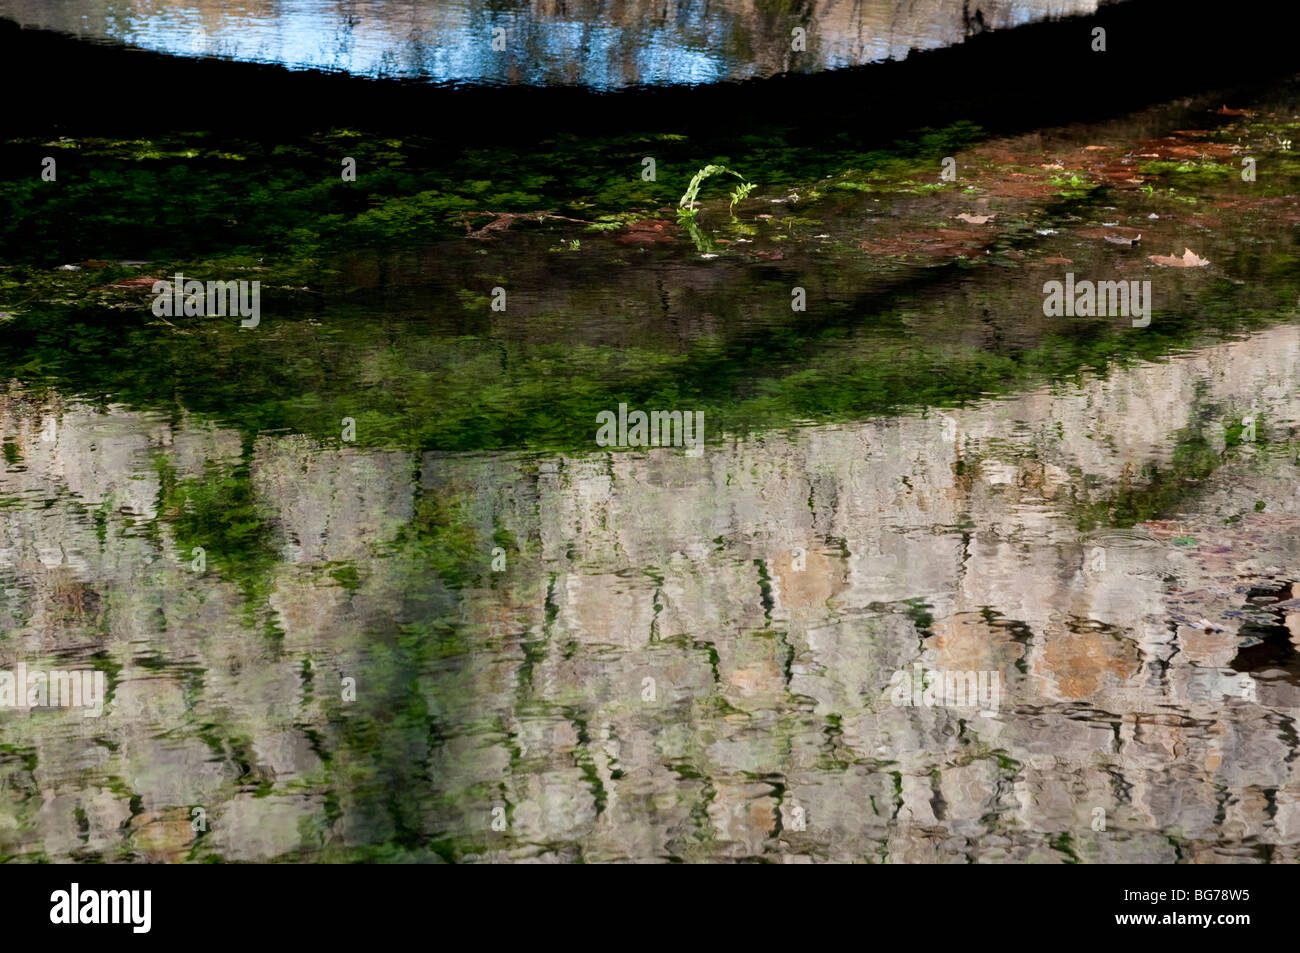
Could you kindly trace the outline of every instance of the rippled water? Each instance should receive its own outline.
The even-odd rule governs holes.
[[[772,5],[743,0],[697,3],[655,0],[504,3],[470,0],[437,4],[404,0],[73,0],[0,0],[0,15],[31,25],[183,55],[210,55],[379,76],[413,77],[445,82],[564,84],[615,87],[639,84],[692,84],[839,68],[906,56],[909,52],[950,45],[985,29],[1006,28],[1048,17],[1096,12],[1097,0],[986,0],[973,4],[887,0],[826,0]],[[794,29],[804,30],[796,52]]]
[[[965,184],[945,193],[916,181],[756,191],[731,223],[712,199],[701,220],[726,223],[700,244],[664,225],[595,232],[570,223],[345,256],[325,287],[279,289],[253,331],[225,319],[153,321],[143,301],[53,294],[6,311],[0,415],[0,665],[105,671],[112,695],[101,718],[54,710],[0,713],[0,855],[29,860],[403,860],[1296,861],[1300,832],[1295,716],[1300,704],[1300,510],[1295,499],[1300,403],[1300,279],[1291,250],[1300,167],[1257,128],[1199,105],[973,146],[957,155]],[[1151,279],[1158,307],[1150,326],[1045,317],[1042,287],[1065,273]],[[618,405],[705,410],[705,450],[598,448],[594,413]],[[926,670],[997,673],[999,697],[968,707],[895,704],[895,674]],[[1226,157],[1226,169],[1140,175],[1124,154]],[[1081,196],[1055,166],[1094,163],[1113,185]],[[1206,269],[1157,269],[1146,258],[1188,245],[1213,263]],[[1245,185],[1231,142],[1277,178]],[[980,226],[953,223],[954,209],[1002,215]],[[1144,233],[1137,248],[1103,240],[1118,227]],[[1293,89],[1271,110],[1288,124],[1299,101]],[[509,285],[510,308],[493,312],[489,289]],[[792,286],[813,304],[792,312]]]
[[[1081,535],[1070,512],[1084,482],[1103,498],[1129,479],[1133,464],[1169,458],[1177,429],[1253,400],[1276,428],[1297,426],[1300,329],[1290,324],[1171,360],[928,417],[910,415],[728,441],[694,460],[677,451],[549,456],[358,451],[292,435],[265,435],[243,448],[240,432],[208,421],[10,391],[0,418],[10,454],[0,541],[5,660],[110,668],[112,701],[102,719],[55,712],[4,721],[5,849],[52,858],[131,855],[141,859],[317,857],[387,849],[458,856],[612,859],[784,857],[913,861],[1246,859],[1290,855],[1297,838],[1292,721],[1300,686],[1271,660],[1248,664],[1239,629],[1251,586],[1289,600],[1300,560],[1292,459],[1273,460],[1244,492],[1235,471],[1217,478],[1212,496],[1179,509],[1178,533],[1198,540],[1180,547],[1173,535]],[[254,582],[227,579],[228,555],[166,511],[166,480],[213,480],[211,469],[246,466],[249,491],[275,527],[275,553]],[[1002,697],[996,712],[892,705],[890,677],[919,663],[927,669],[1000,672]],[[463,567],[428,559],[452,532]],[[1276,610],[1291,659],[1296,608]],[[192,571],[191,545],[207,541],[207,572]],[[197,838],[189,817],[199,805],[212,822]],[[502,572],[489,572],[495,543],[507,554]],[[1096,809],[1106,811],[1108,837],[1092,832]],[[356,678],[356,702],[343,703],[343,678]],[[1219,517],[1228,510],[1247,514],[1228,531]],[[493,808],[502,808],[508,829],[492,831]]]

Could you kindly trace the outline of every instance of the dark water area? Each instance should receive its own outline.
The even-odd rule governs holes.
[[[1135,3],[1103,7],[1112,50],[1088,50],[1089,20],[1028,24],[858,69],[683,89],[456,88],[132,50],[11,26],[0,28],[7,79],[53,52],[78,50],[66,72],[19,98],[0,156],[0,673],[24,665],[101,672],[108,689],[102,712],[0,710],[0,858],[12,862],[485,862],[1292,863],[1300,861],[1300,501],[1300,152],[1300,76],[1284,31],[1202,19],[1210,7]],[[155,284],[175,276],[260,282],[259,320],[159,308]],[[599,428],[630,409],[702,415],[700,442],[611,448]],[[176,5],[143,22],[125,5],[87,33],[171,49],[203,4]],[[1065,283],[1147,288],[1137,309],[1064,315],[1046,306],[1052,283]],[[916,672],[975,674],[976,695],[926,702]],[[108,67],[140,101],[95,101],[87,78]],[[1172,68],[1189,49],[1207,54],[1190,73]],[[201,19],[208,37],[244,20]]]
[[[883,144],[908,131],[966,120],[991,130],[1010,131],[1070,121],[1098,120],[1121,111],[1210,89],[1231,92],[1289,74],[1294,55],[1288,38],[1300,27],[1300,11],[1286,6],[1270,12],[1270,30],[1262,32],[1244,18],[1222,18],[1220,5],[1205,1],[1142,0],[1102,6],[1093,17],[1070,17],[974,34],[957,44],[865,66],[724,82],[613,87],[438,83],[408,78],[375,78],[206,57],[181,56],[72,39],[67,34],[28,28],[0,15],[0,82],[22,93],[8,103],[5,126],[13,131],[59,129],[113,136],[171,128],[200,128],[259,136],[342,126],[363,126],[378,133],[440,135],[451,149],[468,141],[525,144],[559,132],[598,134],[653,128],[696,135],[743,136],[753,124],[795,129],[809,139],[840,133]],[[94,92],[107,75],[127,95],[117,102]],[[1100,26],[1110,39],[1105,53],[1092,51],[1092,30]]]

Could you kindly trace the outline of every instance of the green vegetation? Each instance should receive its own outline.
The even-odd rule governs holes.
[[[679,202],[680,215],[691,216],[695,214],[695,205],[701,185],[708,178],[715,175],[731,175],[741,180],[741,184],[735,188],[730,195],[731,200],[730,208],[734,210],[735,205],[753,191],[756,185],[746,181],[744,177],[735,171],[719,165],[706,165],[693,176]]]

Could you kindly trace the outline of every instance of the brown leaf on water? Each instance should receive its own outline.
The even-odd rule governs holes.
[[[956,218],[965,222],[978,225],[984,224],[990,221],[995,217],[996,213],[985,215],[977,215],[963,212],[957,215]]]
[[[1100,239],[1113,244],[1124,245],[1133,245],[1141,240],[1142,233],[1133,227],[1114,225],[1094,228],[1080,229],[1077,233],[1081,238]]]
[[[155,283],[162,279],[141,276],[124,279],[116,283],[110,284],[104,287],[113,288],[125,289],[142,288],[151,288]]]
[[[680,228],[672,222],[666,220],[642,219],[627,226],[627,231],[619,235],[616,240],[621,244],[629,245],[634,244],[647,244],[672,243],[676,241],[676,234],[680,232]]]
[[[1210,260],[1201,258],[1189,249],[1185,248],[1184,253],[1181,257],[1173,255],[1169,256],[1154,255],[1148,256],[1148,260],[1162,266],[1173,267],[1198,267],[1210,265]]]
[[[990,183],[988,189],[990,194],[1002,198],[1045,198],[1057,190],[1057,186],[1052,185],[1046,177],[1036,180],[1015,180],[1008,177]]]
[[[1220,109],[1215,111],[1218,115],[1233,116],[1254,116],[1254,111],[1245,109],[1231,109],[1225,105],[1221,105]]]
[[[902,232],[870,241],[860,241],[860,246],[867,254],[888,256],[911,255],[926,255],[938,257],[979,254],[994,239],[995,233],[982,229],[928,228]]]

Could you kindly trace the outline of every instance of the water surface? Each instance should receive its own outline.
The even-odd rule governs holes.
[[[583,85],[604,88],[644,84],[695,84],[842,68],[907,56],[910,52],[951,45],[985,29],[1003,29],[1051,17],[1095,13],[1098,0],[985,0],[977,4],[891,0],[824,0],[771,4],[740,0],[704,3],[655,0],[505,3],[470,0],[434,3],[399,0],[111,0],[0,0],[0,15],[28,25],[180,55],[207,55],[376,76],[414,78],[440,82]],[[796,51],[795,29],[804,31]]]
[[[1288,142],[1300,95],[1287,83],[1237,113],[1210,102],[1177,103],[1107,122],[955,148],[959,180],[940,178],[942,149],[809,175],[790,157],[731,213],[719,187],[705,193],[693,230],[627,184],[558,199],[508,192],[508,172],[458,193],[414,186],[406,144],[351,134],[349,149],[371,148],[376,177],[420,196],[363,202],[338,183],[302,187],[346,239],[340,250],[299,222],[275,244],[230,251],[242,211],[223,183],[272,190],[298,174],[248,143],[81,141],[60,146],[121,190],[41,192],[25,180],[8,183],[0,360],[0,667],[97,668],[108,675],[112,698],[100,719],[68,711],[0,712],[0,854],[17,860],[373,860],[1294,862],[1300,838],[1296,711],[1300,706],[1300,517],[1294,491],[1300,447],[1300,274],[1292,251],[1300,170]],[[152,317],[148,283],[177,269],[265,279],[263,323]],[[1043,285],[1068,273],[1153,282],[1151,323],[1045,316]],[[705,452],[598,447],[595,414],[619,405],[704,412]],[[914,667],[999,673],[1002,697],[990,710],[894,705],[890,680]],[[120,218],[140,194],[168,201],[162,182],[206,229]],[[44,201],[83,201],[56,233],[23,231]],[[1189,246],[1211,265],[1163,269],[1147,258]],[[564,212],[541,223],[495,215],[508,202]],[[331,140],[274,144],[315,168]],[[751,142],[728,160],[746,170],[781,165]],[[1242,180],[1240,157],[1258,157],[1259,180]],[[6,143],[5,162],[47,143]],[[219,192],[176,190],[191,174]],[[495,286],[509,290],[507,310],[490,308]]]

